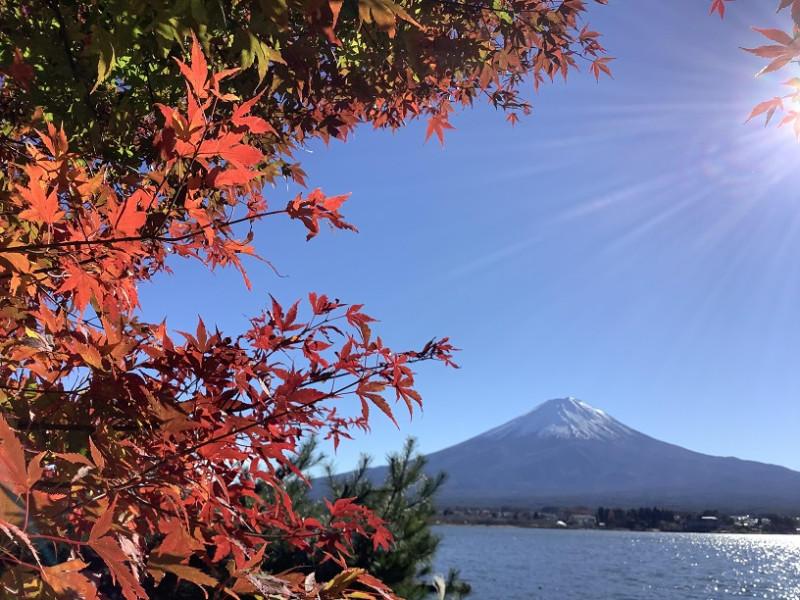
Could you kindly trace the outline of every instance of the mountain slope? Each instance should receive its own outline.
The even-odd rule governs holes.
[[[654,439],[624,425],[601,411],[573,398],[547,401],[525,415],[459,444],[428,455],[428,472],[445,471],[449,476],[438,497],[439,505],[488,506],[596,505],[613,506],[663,506],[692,509],[716,508],[731,511],[779,511],[800,510],[800,473],[782,467],[738,459],[709,456]],[[382,477],[381,467],[376,467],[372,476]]]

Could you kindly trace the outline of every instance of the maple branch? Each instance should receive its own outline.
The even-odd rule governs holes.
[[[234,428],[224,434],[205,440],[162,459],[135,476],[131,481],[138,480],[151,472],[173,460],[193,454],[198,450],[209,445],[226,439],[254,428],[264,426],[270,421],[290,415],[296,409],[288,408],[283,411],[272,413],[262,419],[251,422],[238,428]],[[304,405],[306,407],[314,406],[324,401],[339,397],[344,393],[361,383],[367,381],[374,375],[387,368],[390,363],[381,363],[372,367],[366,367],[359,377],[353,381],[335,390],[325,393],[319,398]],[[406,361],[410,364],[435,358],[431,356],[420,356]],[[350,374],[340,374],[325,378],[325,380],[338,378]],[[122,484],[123,489],[128,484]]]
[[[88,542],[84,542],[77,540],[56,537],[42,534],[29,534],[28,537],[38,539],[42,539],[52,541],[58,543],[67,543],[71,545],[81,546],[85,546],[90,544]],[[69,481],[65,485],[70,486]]]
[[[4,390],[30,392],[36,394],[44,394],[44,393],[68,395],[81,393],[87,391],[89,387],[82,388],[61,390],[41,388],[34,388],[26,387],[21,385],[15,386],[4,384],[0,384],[0,389],[6,389]]]
[[[223,222],[213,222],[206,225],[199,225],[200,230],[187,233],[180,236],[173,237],[150,235],[127,236],[114,238],[107,238],[92,240],[72,240],[57,242],[25,245],[0,248],[0,254],[7,253],[20,253],[68,247],[95,246],[112,246],[116,244],[143,241],[156,241],[164,243],[174,243],[202,235],[207,228],[228,227],[245,222],[252,222],[264,217],[287,213],[286,209],[267,211],[244,217]],[[97,259],[87,259],[77,264],[85,264]],[[47,270],[58,269],[58,266],[44,268]],[[6,278],[11,276],[0,276],[0,279]]]
[[[58,514],[62,514],[68,510],[74,510],[83,506],[90,502],[95,502],[110,495],[111,492],[119,493],[142,481],[146,476],[167,464],[195,453],[200,449],[209,445],[237,435],[255,427],[263,426],[271,420],[278,419],[292,413],[292,409],[287,409],[281,412],[273,413],[262,419],[234,429],[224,434],[210,438],[180,451],[161,458],[143,470],[136,473],[124,481],[110,487],[105,491],[89,499],[80,502],[70,508],[63,510]],[[324,400],[328,400],[355,386],[360,382],[368,379],[368,376],[362,376],[357,380],[337,390],[326,393],[316,401],[305,406],[315,405]],[[369,370],[375,370],[377,366]]]
[[[12,416],[9,416],[9,424],[13,421],[15,429],[19,431],[72,431],[95,432],[100,425],[78,424],[62,424],[33,421],[21,419],[16,419]],[[108,425],[109,429],[115,431],[126,432],[139,431],[143,429],[143,425]]]

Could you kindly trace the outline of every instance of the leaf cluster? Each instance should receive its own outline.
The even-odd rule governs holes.
[[[413,118],[427,118],[439,137],[454,106],[467,106],[480,96],[514,115],[531,107],[519,94],[525,76],[537,85],[576,67],[582,58],[590,61],[595,76],[607,71],[597,33],[578,25],[585,6],[582,0],[545,1],[539,0],[404,0],[242,0],[230,3],[193,0],[144,2],[137,0],[106,3],[33,0],[24,3],[3,3],[0,19],[0,61],[9,84],[4,87],[6,112],[0,114],[0,129],[7,134],[22,123],[38,123],[42,117],[65,125],[76,151],[135,166],[151,151],[158,128],[153,109],[157,104],[174,105],[185,96],[184,82],[171,59],[184,58],[191,35],[195,35],[218,73],[240,68],[240,75],[226,82],[226,90],[242,98],[259,97],[252,111],[271,125],[271,131],[260,133],[253,142],[270,161],[269,177],[285,175],[302,180],[302,171],[289,158],[293,149],[311,139],[345,139],[359,122],[397,129]]]
[[[750,27],[773,43],[752,48],[741,48],[747,52],[759,57],[769,59],[768,63],[757,73],[757,77],[780,70],[788,66],[800,64],[800,0],[780,0],[777,11],[780,12],[788,8],[792,25],[789,31],[771,28]],[[760,103],[753,108],[748,117],[748,121],[760,115],[765,115],[765,126],[769,123],[777,110],[785,113],[778,126],[791,125],[796,137],[800,138],[800,109],[797,108],[800,103],[800,77],[793,77],[783,83],[794,91],[781,96],[776,96]],[[712,0],[711,14],[717,13],[724,18],[725,10],[724,2],[730,2],[734,0]]]

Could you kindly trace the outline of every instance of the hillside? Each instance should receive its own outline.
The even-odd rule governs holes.
[[[600,410],[573,398],[546,401],[526,414],[470,439],[427,456],[429,472],[445,471],[449,476],[438,497],[439,506],[506,506],[529,507],[548,505],[625,506],[664,506],[699,510],[715,508],[731,512],[764,511],[800,511],[800,473],[783,467],[734,458],[705,455],[655,439],[628,427]],[[376,467],[369,472],[372,477],[382,479],[384,467]]]

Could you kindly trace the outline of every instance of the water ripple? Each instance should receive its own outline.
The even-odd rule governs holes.
[[[460,568],[462,577],[473,586],[472,600],[518,599],[523,600],[725,600],[735,598],[760,598],[768,600],[800,600],[800,536],[625,532],[442,526],[435,529],[443,538],[434,568],[445,573],[449,567]]]

